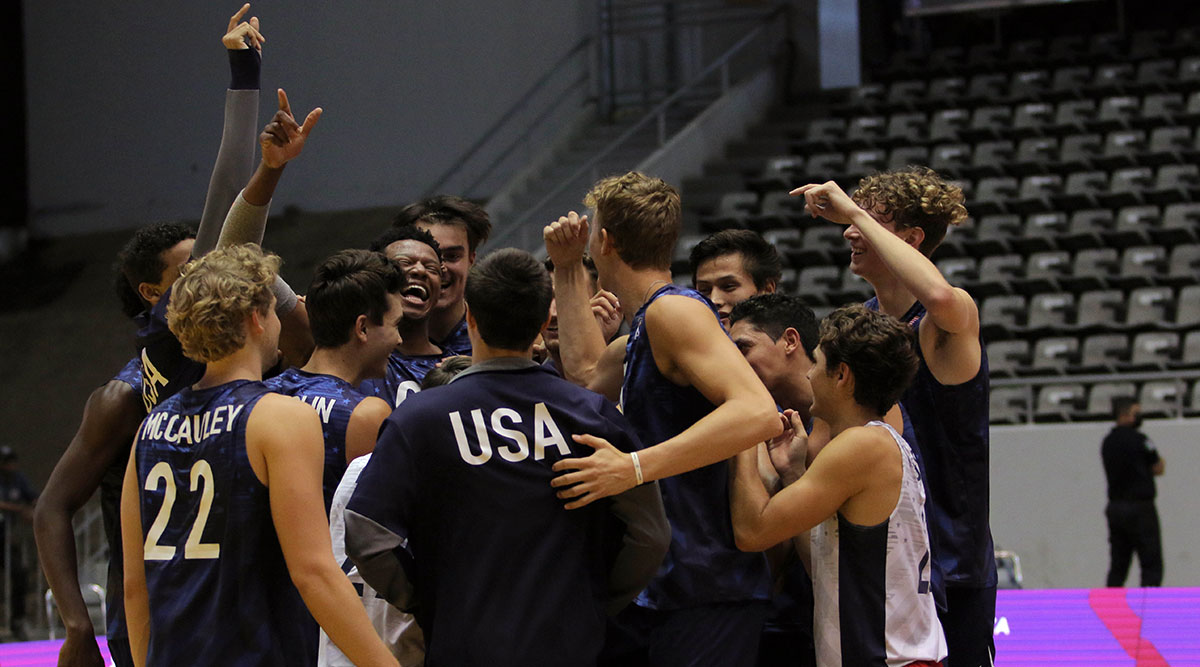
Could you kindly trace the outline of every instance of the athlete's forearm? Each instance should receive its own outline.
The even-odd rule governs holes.
[[[310,612],[321,627],[348,658],[356,665],[394,666],[399,664],[376,633],[366,612],[352,585],[330,555],[318,563],[297,567],[291,571],[292,579]]]
[[[77,552],[72,520],[74,510],[63,505],[49,486],[47,492],[39,501],[34,512],[34,533],[42,568],[66,630],[68,634],[95,633],[86,604],[81,595],[77,567]]]
[[[930,259],[883,226],[865,211],[854,214],[853,224],[857,227],[872,251],[876,253],[895,277],[922,303],[940,328],[952,333],[960,332],[968,323],[970,319],[956,289],[950,285]]]
[[[252,174],[254,153],[256,145],[259,91],[256,84],[254,89],[231,89],[226,92],[224,124],[221,142],[210,180],[209,186],[193,252],[194,257],[202,256],[216,247],[224,220],[240,190]]]
[[[578,385],[588,387],[596,377],[598,365],[607,345],[600,327],[592,311],[590,301],[592,296],[590,278],[585,267],[581,262],[571,266],[555,266],[554,279],[562,368],[566,379]]]
[[[758,456],[756,450],[749,449],[732,458],[731,464],[730,503],[732,524],[734,532],[735,543],[742,551],[761,551],[773,545],[763,543],[763,512],[769,501],[769,495],[758,473]]]
[[[747,397],[730,399],[675,437],[639,452],[644,479],[648,481],[666,478],[726,460],[777,435],[780,429],[778,413],[773,405]],[[755,457],[755,474],[757,474],[757,465]]]

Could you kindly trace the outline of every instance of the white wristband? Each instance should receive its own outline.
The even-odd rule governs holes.
[[[644,481],[643,474],[639,458],[638,452],[631,452],[631,456],[634,466],[637,485],[641,485]]]

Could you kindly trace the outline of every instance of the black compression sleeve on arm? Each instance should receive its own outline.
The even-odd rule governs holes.
[[[258,90],[260,86],[261,56],[255,48],[240,49],[228,50],[231,73],[231,80],[229,88],[233,90]]]

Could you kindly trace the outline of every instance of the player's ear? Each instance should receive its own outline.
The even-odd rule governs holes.
[[[784,343],[784,349],[787,354],[793,354],[798,349],[802,349],[802,343],[800,335],[795,328],[789,327],[784,330],[780,338]]]
[[[360,314],[356,319],[354,325],[354,334],[360,341],[365,342],[367,337],[368,326],[369,322],[366,314]]]
[[[773,279],[768,279],[761,291],[761,293],[768,294],[773,294],[777,292],[778,287],[776,279],[772,278]]]
[[[143,300],[152,305],[155,304],[160,297],[162,293],[156,284],[142,282],[138,284],[137,290],[139,295]]]
[[[616,249],[614,240],[607,229],[601,228],[599,231],[600,249],[602,254],[606,255],[614,253]]]
[[[925,238],[925,233],[923,229],[919,227],[912,227],[905,230],[906,237],[905,238],[906,242],[913,247],[919,250]]]

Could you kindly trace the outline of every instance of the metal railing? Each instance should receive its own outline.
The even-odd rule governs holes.
[[[643,115],[603,148],[599,149],[587,161],[561,180],[533,205],[529,207],[511,224],[493,238],[493,243],[498,246],[504,245],[519,233],[526,232],[532,237],[528,227],[534,216],[539,214],[568,188],[589,177],[593,180],[599,177],[599,165],[637,134],[654,124],[657,146],[665,145],[670,138],[667,128],[669,115],[680,101],[686,99],[712,75],[717,74],[720,94],[727,93],[733,84],[731,69],[734,59],[749,49],[753,45],[762,45],[760,40],[772,26],[788,13],[786,6],[778,6],[732,46],[694,77]]]
[[[593,37],[589,35],[581,39],[552,65],[528,88],[515,101],[468,149],[451,164],[425,192],[426,197],[442,192],[453,180],[463,175],[471,164],[487,153],[492,156],[466,184],[453,189],[458,194],[469,199],[480,194],[474,191],[483,183],[520,147],[526,145],[526,141],[534,131],[540,128],[551,113],[561,113],[560,105],[578,91],[587,89],[590,78]],[[538,109],[536,115],[526,123],[520,132],[505,144],[490,151],[485,150],[510,133],[503,131],[530,109]],[[551,91],[554,83],[559,83],[561,88],[547,99],[540,97],[544,91]],[[572,62],[580,60],[583,67],[571,67]]]

